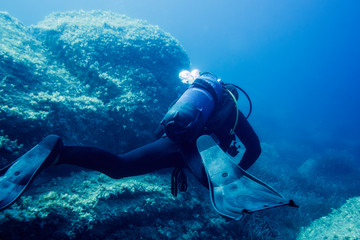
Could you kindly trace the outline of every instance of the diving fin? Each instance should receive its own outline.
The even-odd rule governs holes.
[[[16,162],[18,161],[16,160],[12,162],[6,166],[1,169],[0,170],[0,176],[4,175],[9,168]]]
[[[38,144],[18,159],[1,170],[2,174],[0,177],[0,210],[1,210],[11,205],[23,192],[37,173],[39,172],[39,170],[53,163],[55,159],[59,156],[61,149],[63,145],[62,141],[59,136],[54,135],[50,135],[45,138]]]
[[[226,153],[225,154],[210,135],[204,135],[198,138],[197,143],[198,150],[201,156],[205,169],[208,178],[211,202],[216,211],[223,216],[236,220],[240,220],[244,213],[250,213],[275,207],[287,205],[294,206],[294,201],[286,199],[269,186],[249,174],[232,161],[230,157]]]

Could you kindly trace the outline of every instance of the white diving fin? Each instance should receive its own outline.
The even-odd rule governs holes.
[[[223,216],[236,220],[240,220],[244,213],[249,213],[285,205],[296,206],[294,202],[286,199],[272,188],[249,174],[232,161],[230,156],[223,152],[222,150],[211,136],[207,135],[203,135],[198,138],[197,143],[198,150],[201,156],[204,167],[208,178],[211,202],[216,211]]]

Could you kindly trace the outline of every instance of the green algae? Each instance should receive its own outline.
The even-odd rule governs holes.
[[[344,239],[351,240],[360,239],[360,197],[355,197],[347,200],[345,204],[340,207],[339,209],[335,209],[328,215],[320,218],[311,223],[311,225],[307,227],[303,227],[297,239],[299,240],[306,239]]]
[[[24,152],[49,133],[61,135],[65,143],[95,145],[118,153],[130,150],[152,140],[153,133],[167,108],[184,87],[177,79],[178,71],[189,66],[189,62],[186,52],[176,39],[158,27],[149,24],[144,21],[109,12],[93,11],[81,11],[77,12],[53,13],[36,25],[27,27],[4,11],[0,13],[0,32],[2,41],[0,45],[0,124],[2,132],[21,146],[20,152]],[[13,159],[6,156],[0,164],[4,165]]]

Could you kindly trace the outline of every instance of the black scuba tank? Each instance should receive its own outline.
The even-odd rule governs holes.
[[[171,106],[161,122],[165,129],[166,135],[171,139],[178,142],[183,142],[181,141],[190,142],[195,141],[200,134],[207,120],[214,108],[216,103],[221,99],[222,91],[222,87],[216,76],[210,73],[203,73],[196,79],[176,102],[175,104]]]

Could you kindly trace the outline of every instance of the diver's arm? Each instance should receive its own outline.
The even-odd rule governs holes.
[[[237,125],[235,129],[236,134],[240,140],[244,145],[246,149],[241,161],[240,161],[239,165],[242,169],[246,170],[252,166],[258,158],[261,152],[261,148],[259,139],[257,135],[243,114],[239,110],[239,117]]]

